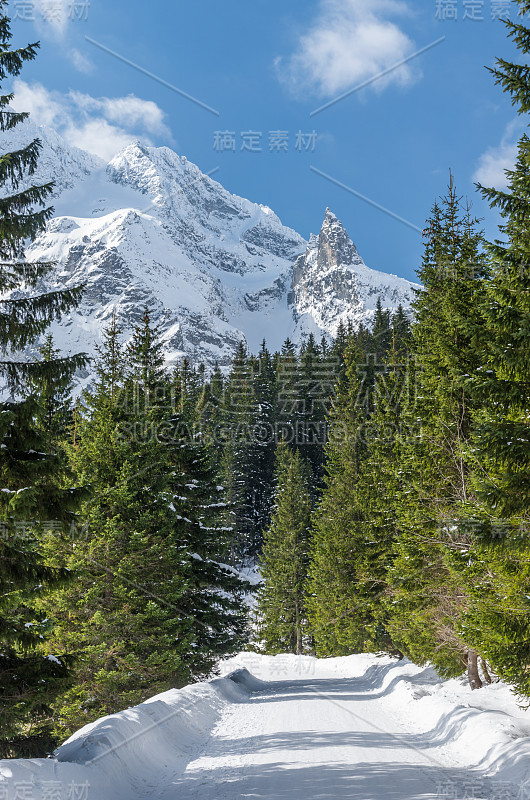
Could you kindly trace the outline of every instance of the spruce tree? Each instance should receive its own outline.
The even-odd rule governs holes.
[[[202,441],[211,448],[217,472],[221,470],[221,464],[223,448],[223,415],[222,400],[226,383],[217,363],[209,379],[204,382],[196,408],[196,416],[198,427],[198,433]]]
[[[398,534],[395,539],[393,563],[388,577],[392,597],[388,627],[394,641],[404,653],[420,664],[431,660],[444,675],[457,675],[468,660],[472,668],[475,656],[471,643],[461,637],[461,621],[469,602],[465,579],[452,555],[454,547],[466,548],[468,562],[474,559],[461,523],[473,502],[466,449],[470,439],[472,403],[464,375],[471,374],[477,363],[475,343],[481,332],[481,305],[487,279],[487,269],[482,249],[482,239],[468,210],[462,208],[451,177],[447,195],[434,205],[428,228],[429,233],[419,277],[422,283],[414,304],[415,317],[412,330],[416,363],[409,366],[415,373],[416,394],[415,403],[405,416],[407,434],[401,448],[401,490],[397,495]]]
[[[37,381],[28,381],[28,385],[32,388],[34,394],[38,395],[40,407],[37,417],[41,429],[49,438],[48,451],[49,453],[56,443],[67,436],[72,422],[72,415],[71,382],[68,376],[64,376],[60,379],[55,379],[47,376]],[[43,344],[39,348],[39,354],[43,362],[47,363],[60,357],[61,351],[54,346],[53,334],[46,334]]]
[[[263,532],[270,524],[273,501],[275,467],[276,435],[276,425],[277,401],[275,391],[274,369],[271,355],[264,340],[254,364],[255,372],[254,383],[257,406],[257,413],[255,418],[254,435],[257,466],[257,480],[255,486],[253,503],[255,512],[254,517],[254,523],[256,532],[255,541],[255,551],[260,552],[262,545],[262,538]]]
[[[242,609],[243,584],[236,573],[222,563],[226,534],[217,521],[222,503],[211,472],[209,455],[201,444],[181,436],[180,418],[173,408],[170,377],[165,373],[161,344],[146,312],[124,354],[119,345],[119,330],[115,324],[107,331],[97,366],[98,380],[93,391],[85,395],[86,407],[71,456],[79,483],[92,491],[81,507],[80,526],[86,535],[63,554],[66,566],[79,574],[75,585],[54,596],[54,613],[60,624],[55,635],[58,646],[76,658],[75,686],[63,697],[60,712],[60,732],[64,735],[85,722],[140,702],[159,692],[209,675],[220,657],[236,651],[245,640],[245,621]]]
[[[484,568],[479,571],[463,556],[461,567],[471,586],[472,600],[463,621],[463,630],[489,660],[496,673],[513,684],[520,695],[530,697],[530,631],[528,620],[530,587],[528,538],[530,518],[530,199],[530,140],[526,133],[520,138],[515,167],[506,172],[508,188],[501,190],[479,186],[483,196],[502,216],[501,239],[488,246],[491,275],[482,305],[483,334],[477,341],[478,364],[470,375],[470,389],[474,404],[472,440],[469,449],[469,459],[472,466],[472,485],[475,495],[474,518],[469,521],[470,534],[475,540]],[[499,58],[491,71],[497,84],[509,94],[520,116],[530,112],[530,70],[526,62],[530,49],[530,29],[523,21],[503,23],[521,55],[520,64]],[[522,18],[530,12],[530,2],[521,0],[517,4]]]
[[[357,513],[352,519],[350,537],[353,555],[354,581],[349,595],[358,608],[358,633],[357,646],[369,652],[385,651],[394,654],[401,654],[389,630],[394,606],[388,602],[391,593],[389,579],[394,564],[396,539],[400,536],[398,502],[403,486],[403,442],[409,434],[405,427],[407,415],[414,400],[414,372],[393,355],[378,373],[374,389],[374,410],[366,419],[360,430],[365,452],[360,464],[356,483],[352,488],[350,503]]]
[[[30,185],[37,166],[41,143],[36,139],[20,149],[0,155],[0,296],[0,376],[3,382],[3,399],[0,405],[0,468],[2,491],[0,495],[0,518],[3,532],[0,543],[0,578],[2,589],[0,608],[0,696],[3,705],[0,727],[0,750],[5,754],[20,753],[28,723],[45,719],[50,701],[66,674],[62,657],[47,658],[43,652],[49,624],[35,610],[35,600],[65,575],[60,571],[52,569],[43,557],[38,523],[66,519],[72,498],[68,487],[60,487],[55,479],[58,467],[58,455],[48,433],[36,419],[42,419],[42,400],[38,391],[45,386],[49,397],[53,394],[52,384],[60,389],[86,360],[81,356],[62,358],[51,352],[40,360],[27,360],[20,354],[27,348],[34,347],[51,322],[76,305],[80,297],[80,289],[38,293],[39,283],[53,265],[27,262],[24,255],[25,245],[43,230],[54,210],[46,204],[54,184]],[[13,50],[6,0],[0,0],[0,83],[19,74],[24,64],[36,57],[38,43]],[[28,113],[16,113],[9,108],[14,94],[0,94],[0,131],[12,131],[28,117]]]
[[[268,351],[265,346],[257,358],[250,357],[245,345],[241,343],[236,354],[223,398],[223,426],[226,436],[220,479],[226,490],[226,501],[230,505],[228,523],[233,530],[231,551],[233,562],[241,562],[253,557],[261,550],[263,529],[270,519],[270,506],[272,482],[274,438],[271,434],[273,423],[272,365]]]
[[[324,471],[327,418],[330,408],[331,397],[338,375],[338,370],[332,360],[324,360],[321,355],[321,351],[311,334],[300,351],[298,370],[299,376],[300,398],[302,403],[301,414],[301,425],[297,439],[303,457],[310,463],[312,471],[311,489],[313,502],[315,502],[322,487]]]
[[[364,610],[354,597],[356,577],[356,554],[352,532],[362,512],[353,499],[364,453],[362,427],[365,417],[359,398],[362,377],[359,373],[359,351],[354,341],[350,340],[345,352],[345,373],[340,380],[330,417],[330,439],[326,449],[327,461],[322,498],[315,512],[312,525],[311,560],[309,571],[307,594],[307,607],[318,656],[338,656],[363,651],[365,625]]]
[[[298,444],[298,431],[303,430],[303,421],[304,399],[300,384],[299,366],[297,350],[290,338],[286,339],[276,360],[276,384],[277,406],[277,419],[280,429],[284,426],[282,435],[284,439],[294,445]]]
[[[401,304],[392,316],[391,322],[392,330],[392,356],[394,360],[399,360],[403,358],[407,358],[410,354],[411,350],[411,323]]]
[[[519,141],[517,161],[513,170],[507,171],[508,185],[506,191],[478,186],[491,206],[498,209],[504,221],[500,229],[505,239],[490,246],[492,273],[487,299],[483,306],[485,333],[483,340],[482,364],[474,374],[475,395],[482,405],[481,413],[477,414],[474,447],[479,466],[475,474],[475,488],[492,519],[512,520],[516,529],[520,525],[527,529],[530,517],[530,337],[530,139],[525,133]],[[500,58],[492,72],[496,82],[509,95],[520,116],[530,111],[530,72],[527,63],[513,63]],[[506,20],[505,24],[524,61],[530,52],[530,28],[522,23]],[[530,7],[528,0],[519,0],[518,4],[521,16],[529,13]]]
[[[374,342],[373,353],[376,358],[376,363],[382,365],[390,348],[392,343],[392,330],[391,313],[387,310],[383,310],[381,298],[378,297],[374,322],[372,330],[373,344]]]
[[[314,528],[308,586],[308,604],[317,653],[326,656],[343,655],[356,652],[385,650],[392,653],[399,652],[388,632],[388,574],[393,562],[397,522],[396,499],[401,487],[401,431],[403,409],[411,402],[414,385],[413,376],[407,371],[404,344],[399,354],[391,352],[390,319],[379,303],[379,320],[375,334],[365,329],[351,334],[345,353],[345,373],[339,382],[334,408],[330,417],[331,431],[327,452],[327,476],[321,501],[314,515]]]
[[[311,507],[308,483],[308,469],[298,450],[293,451],[285,443],[280,443],[277,448],[276,493],[271,525],[264,534],[264,544],[261,559],[261,572],[264,584],[259,594],[258,604],[259,633],[267,654],[290,653],[301,654],[309,648],[307,615],[305,597],[308,560],[310,519]]]

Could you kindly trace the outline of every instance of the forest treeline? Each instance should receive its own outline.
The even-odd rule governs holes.
[[[0,371],[6,388],[0,402],[0,756],[43,755],[85,723],[212,673],[219,659],[249,645],[269,652],[313,653],[325,657],[375,650],[434,664],[442,675],[457,675],[467,668],[473,689],[497,675],[513,684],[521,696],[530,697],[530,356],[530,139],[524,134],[505,190],[480,190],[503,217],[498,242],[488,243],[451,179],[446,194],[434,204],[424,234],[424,255],[413,313],[386,311],[378,301],[370,329],[341,323],[334,339],[309,336],[300,348],[286,340],[280,352],[248,353],[242,344],[228,372],[183,363],[168,371],[160,338],[147,307],[131,339],[125,342],[118,316],[108,320],[92,370],[95,380],[81,396],[73,397],[75,372],[87,366],[86,356],[63,357],[47,332],[51,322],[76,307],[83,288],[42,292],[42,280],[54,265],[26,262],[23,249],[44,227],[54,211],[47,205],[54,185],[31,186],[40,148],[39,140],[0,158],[0,348]],[[5,0],[0,0],[0,80],[18,75],[24,63],[36,57],[37,45],[13,50]],[[530,109],[529,67],[499,60],[493,75],[523,115]],[[252,589],[241,573],[257,561],[263,575],[253,627],[249,623],[246,596]],[[0,95],[0,131],[12,130],[28,116],[10,110],[11,94]],[[524,56],[530,53],[530,32],[523,24],[507,22],[509,33]],[[19,353],[39,347],[38,357],[28,362]],[[530,12],[530,2],[519,2],[520,11]]]

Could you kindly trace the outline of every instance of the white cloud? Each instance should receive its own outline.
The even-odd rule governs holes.
[[[500,145],[488,149],[480,158],[473,179],[484,186],[502,189],[507,188],[507,179],[505,171],[513,169],[517,156],[517,142],[527,125],[519,118],[515,118],[507,127],[502,138]]]
[[[129,127],[141,127],[153,134],[170,135],[164,121],[165,114],[155,102],[143,100],[132,95],[118,98],[95,98],[89,95],[71,92],[70,96],[77,106],[84,111],[90,113],[100,113],[109,121]]]
[[[17,78],[14,83],[14,88],[15,98],[13,102],[14,109],[21,111],[29,112],[32,120],[37,124],[52,127],[59,127],[64,120],[65,114],[64,105],[58,100],[54,99],[54,95],[46,89],[40,84],[36,83],[31,85]]]
[[[138,138],[147,143],[151,143],[150,135],[163,137],[165,141],[173,142],[171,134],[164,121],[165,114],[153,101],[145,101],[134,96],[114,98],[96,98],[76,92],[65,94],[50,91],[40,84],[29,84],[17,78],[14,85],[15,98],[13,104],[15,109],[29,112],[33,123],[54,128],[71,144],[95,154],[108,161],[119,151]]]
[[[391,21],[391,17],[407,15],[409,11],[407,4],[398,0],[321,0],[318,17],[307,32],[300,36],[296,50],[288,59],[277,59],[275,63],[279,78],[292,90],[298,92],[309,90],[323,97],[328,97],[348,89],[360,82],[376,75],[404,58],[413,51],[413,42],[395,22]],[[412,82],[417,74],[410,65],[403,65],[373,84],[373,88],[379,91],[390,84],[406,85]]]
[[[71,3],[66,0],[32,0],[32,7],[37,16],[35,20],[38,26],[53,33],[58,38],[63,38],[66,32],[71,15]]]
[[[80,72],[87,74],[91,74],[95,69],[95,67],[88,57],[75,48],[69,51],[69,56],[70,60],[76,69]]]
[[[103,118],[89,120],[83,124],[70,123],[61,133],[67,141],[79,148],[98,155],[106,161],[110,161],[116,154],[138,138],[137,136],[128,133],[119,127],[111,125]]]

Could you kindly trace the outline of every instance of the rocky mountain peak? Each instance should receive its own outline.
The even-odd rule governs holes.
[[[331,210],[327,207],[323,224],[318,239],[318,250],[316,258],[316,265],[319,271],[337,268],[338,265],[351,265],[363,263],[355,245],[346,231],[342,223]]]
[[[42,289],[55,289],[84,284],[86,288],[80,307],[51,327],[57,346],[66,353],[84,351],[92,354],[114,309],[127,338],[131,334],[146,304],[151,310],[153,321],[161,330],[169,365],[186,354],[192,362],[228,367],[241,340],[257,352],[264,337],[271,350],[279,349],[286,338],[299,343],[309,331],[318,336],[334,334],[341,319],[351,319],[354,324],[371,321],[379,295],[387,308],[410,307],[412,288],[410,282],[368,269],[339,219],[327,208],[321,232],[307,240],[283,224],[271,209],[233,194],[185,158],[166,147],[151,147],[135,141],[106,164],[67,144],[54,131],[26,129],[25,136],[37,134],[44,144],[36,181],[56,178],[55,218],[28,249],[27,258],[57,263]]]
[[[38,126],[29,118],[12,130],[4,132],[2,136],[2,152],[9,152],[21,149],[37,138],[41,141],[41,149],[36,172],[32,176],[28,176],[21,182],[21,188],[36,184],[55,183],[54,197],[70,189],[99,169],[103,168],[106,164],[103,160],[76,147],[67,144],[63,138],[53,129]]]
[[[323,224],[319,236],[311,235],[305,254],[297,259],[293,268],[289,301],[298,326],[305,334],[325,330],[335,334],[340,321],[371,324],[379,296],[385,308],[394,309],[400,304],[409,309],[412,297],[412,284],[406,280],[372,270],[367,267],[342,223],[330,209],[326,208]]]

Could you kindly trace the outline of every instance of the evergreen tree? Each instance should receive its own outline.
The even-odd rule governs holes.
[[[469,661],[472,681],[479,685],[479,679],[474,666],[475,654],[468,641],[461,640],[461,621],[469,602],[464,579],[452,554],[455,537],[460,548],[466,539],[460,524],[473,500],[465,448],[470,438],[472,402],[463,377],[476,367],[475,341],[481,330],[480,309],[488,270],[481,250],[482,238],[467,208],[463,211],[451,177],[447,195],[433,208],[420,278],[422,285],[414,302],[415,318],[412,329],[416,364],[409,367],[415,372],[416,402],[406,416],[407,436],[401,450],[402,491],[398,495],[398,533],[394,544],[395,553],[389,577],[392,601],[389,630],[397,647],[418,663],[433,662],[442,674],[457,675]],[[466,545],[469,561],[475,557]]]
[[[365,452],[359,466],[357,480],[351,491],[351,507],[357,511],[352,517],[349,539],[351,543],[354,579],[350,592],[350,601],[357,606],[356,646],[368,652],[385,651],[394,654],[401,654],[390,632],[390,622],[394,611],[393,604],[388,602],[391,595],[389,580],[394,561],[396,539],[400,536],[398,509],[398,499],[402,491],[403,477],[403,442],[409,432],[404,429],[407,414],[414,399],[414,373],[404,365],[391,358],[383,370],[378,373],[374,391],[374,410],[361,427],[360,432]]]
[[[225,440],[221,465],[220,480],[224,487],[228,513],[224,523],[231,528],[232,538],[230,549],[230,558],[233,563],[241,562],[255,551],[256,541],[256,533],[253,522],[252,491],[258,476],[254,473],[252,429],[253,416],[258,412],[255,394],[253,373],[245,345],[240,343],[231,370],[223,398],[223,413]]]
[[[39,537],[39,522],[64,519],[71,501],[69,488],[60,488],[56,481],[58,459],[48,431],[43,429],[42,402],[37,393],[42,385],[49,398],[68,382],[74,371],[85,363],[84,357],[61,358],[51,353],[39,361],[21,360],[20,352],[34,345],[52,321],[76,305],[80,297],[80,290],[56,290],[43,295],[35,292],[52,265],[45,263],[28,263],[24,256],[25,244],[43,230],[54,210],[46,205],[54,184],[29,186],[37,165],[41,143],[36,139],[18,151],[3,154],[0,158],[0,296],[0,376],[4,383],[4,396],[9,398],[0,403],[0,471],[1,475],[0,518],[3,532],[0,542],[0,580],[2,588],[0,607],[0,696],[3,705],[0,727],[0,750],[5,754],[21,753],[28,723],[42,720],[65,675],[63,658],[49,659],[40,652],[48,632],[48,625],[35,609],[35,600],[65,575],[45,562]],[[0,0],[0,83],[19,74],[25,62],[35,59],[38,43],[13,50],[6,0]],[[11,131],[28,117],[28,113],[17,113],[8,109],[14,94],[0,94],[0,131]]]
[[[387,353],[392,346],[390,319],[379,304],[379,321],[375,335],[365,329],[350,334],[345,354],[345,372],[339,382],[335,404],[330,418],[331,433],[327,451],[327,476],[321,502],[315,513],[311,564],[309,569],[308,604],[317,653],[328,656],[383,649],[393,653],[399,652],[388,632],[388,572],[392,565],[394,541],[397,529],[396,497],[400,486],[402,405],[409,403],[413,388],[413,378],[393,353]]]
[[[351,533],[362,512],[351,498],[356,488],[364,450],[361,430],[364,419],[363,410],[359,403],[361,380],[359,376],[359,353],[355,342],[351,340],[345,351],[345,373],[339,382],[336,399],[330,415],[331,431],[326,451],[327,459],[324,492],[314,515],[307,595],[307,607],[318,656],[337,656],[363,651],[365,625],[364,612],[354,597],[356,577],[356,554]]]
[[[98,365],[98,381],[94,390],[85,397],[87,408],[78,430],[77,445],[71,456],[79,483],[91,487],[91,494],[81,507],[81,519],[86,531],[86,540],[77,541],[64,556],[66,565],[79,574],[75,585],[55,595],[53,608],[60,625],[56,634],[57,645],[76,658],[76,684],[63,698],[60,710],[60,733],[69,733],[83,723],[142,701],[160,691],[208,676],[219,657],[236,651],[246,639],[241,597],[245,587],[234,572],[217,561],[226,548],[225,533],[216,522],[222,505],[211,472],[209,455],[200,444],[179,436],[180,420],[169,402],[172,383],[164,371],[161,345],[146,313],[123,357],[118,343],[119,331],[114,323],[106,334]]]
[[[504,191],[478,186],[484,196],[500,213],[504,223],[499,227],[503,238],[488,246],[492,273],[482,305],[483,329],[476,347],[479,362],[471,373],[470,389],[473,400],[473,427],[469,458],[472,468],[472,485],[476,499],[473,505],[474,519],[469,520],[469,530],[482,564],[481,571],[465,557],[460,567],[470,582],[472,599],[463,621],[464,634],[489,659],[495,672],[513,684],[521,696],[530,697],[530,631],[528,620],[530,587],[528,538],[530,518],[530,269],[530,140],[525,133],[519,141],[515,167],[507,172],[508,186]],[[497,84],[509,94],[520,116],[530,111],[530,76],[527,58],[530,51],[530,28],[522,22],[505,21],[508,32],[521,54],[520,64],[500,59],[491,71]],[[530,2],[519,0],[518,5],[521,18],[530,12]]]
[[[338,371],[332,361],[322,359],[320,350],[311,334],[300,352],[298,371],[299,375],[298,381],[300,398],[302,403],[300,426],[297,439],[303,457],[310,463],[312,472],[311,491],[313,503],[317,498],[322,486],[324,471],[326,435],[327,431],[327,415],[329,411],[332,391],[338,377]]]
[[[197,421],[201,440],[211,448],[215,463],[216,471],[220,472],[223,448],[223,440],[222,436],[224,419],[223,410],[223,397],[225,389],[225,381],[217,363],[209,380],[205,380],[197,405]]]
[[[342,366],[344,363],[344,358],[349,339],[347,327],[341,318],[337,330],[331,349],[331,355],[337,359]]]
[[[201,399],[203,388],[196,371],[187,358],[183,358],[179,366],[174,370],[173,377],[173,388],[176,408],[193,432],[193,426],[196,421],[196,412]]]
[[[387,310],[383,310],[381,298],[379,297],[377,301],[375,317],[372,332],[372,338],[374,346],[373,353],[375,355],[377,364],[383,364],[387,354],[391,348],[392,340],[392,334],[391,313]]]
[[[267,653],[274,654],[286,652],[301,654],[308,649],[307,613],[305,603],[305,584],[307,575],[310,519],[311,508],[308,485],[308,470],[302,459],[298,450],[292,451],[285,443],[279,443],[277,451],[277,462],[276,475],[277,487],[271,525],[265,533],[261,561],[264,584],[259,594],[258,605],[258,617],[260,621],[260,635]]]
[[[513,170],[507,171],[508,185],[507,190],[479,187],[491,206],[499,209],[504,222],[500,229],[505,239],[490,246],[492,276],[486,301],[483,305],[485,330],[483,340],[482,364],[475,372],[475,396],[480,400],[482,408],[476,419],[474,450],[479,463],[475,476],[475,487],[490,517],[497,519],[512,519],[516,528],[522,523],[526,528],[530,520],[530,360],[530,183],[530,139],[525,133],[519,141],[517,161]],[[530,77],[528,65],[498,59],[496,67],[491,70],[497,83],[509,94],[520,115],[530,112]],[[521,23],[504,22],[524,61],[530,52],[530,28]],[[519,0],[518,5],[522,17],[530,11],[530,2]]]
[[[49,438],[47,452],[51,452],[56,443],[67,436],[72,420],[71,381],[67,375],[57,379],[46,376],[38,381],[29,380],[28,384],[32,390],[32,394],[38,395],[40,407],[37,417],[41,429]],[[52,333],[45,336],[44,344],[39,348],[39,354],[44,364],[60,357],[60,350],[55,347]]]
[[[241,343],[235,358],[223,398],[223,419],[227,440],[224,451],[221,469],[221,483],[226,487],[226,499],[229,506],[229,523],[233,529],[232,558],[235,562],[254,557],[261,550],[263,529],[269,523],[274,463],[274,423],[275,401],[272,383],[273,369],[271,358],[267,348],[263,346],[257,358],[249,356],[245,346]]]
[[[411,326],[409,318],[400,303],[397,310],[392,316],[391,324],[392,326],[392,356],[395,361],[404,358],[410,355],[411,349]]]
[[[257,406],[257,412],[254,429],[255,433],[255,445],[257,465],[257,479],[255,486],[253,503],[254,509],[254,523],[256,532],[255,541],[255,551],[260,552],[262,544],[262,533],[270,524],[273,499],[275,466],[277,401],[275,391],[274,369],[271,355],[264,340],[257,358],[254,363],[255,371],[254,383]]]

